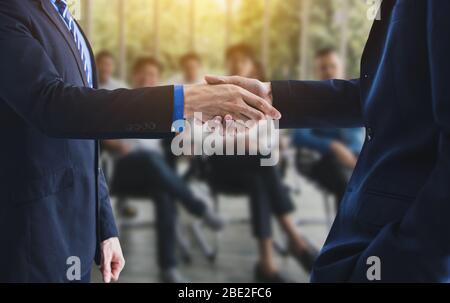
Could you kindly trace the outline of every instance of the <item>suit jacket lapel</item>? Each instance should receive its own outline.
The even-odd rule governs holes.
[[[40,0],[41,4],[43,10],[61,33],[68,45],[72,53],[76,60],[80,74],[82,78],[84,85],[87,86],[88,84],[82,61],[80,56],[79,51],[75,43],[75,41],[72,35],[58,13],[50,2],[50,0]]]

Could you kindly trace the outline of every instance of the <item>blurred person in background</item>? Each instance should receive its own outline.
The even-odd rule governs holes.
[[[201,74],[202,68],[202,61],[200,57],[197,53],[191,52],[184,55],[180,58],[179,64],[182,74],[182,84],[195,84],[199,83],[204,82]]]
[[[336,129],[322,128],[320,129],[299,129],[294,131],[293,136],[293,143],[298,148],[305,148],[311,151],[318,153],[319,158],[312,163],[309,169],[306,177],[311,179],[333,195],[338,206],[346,190],[347,184],[351,174],[355,166],[363,144],[364,136],[364,132],[363,128]],[[335,49],[331,48],[326,48],[318,51],[315,57],[315,72],[318,80],[343,79],[344,75],[342,61]]]
[[[115,90],[113,89],[126,88],[127,84],[115,78],[114,77],[116,69],[116,60],[112,53],[108,51],[104,50],[99,52],[98,52],[95,59],[96,59],[97,68],[98,72],[99,88],[102,89]]]
[[[176,249],[176,223],[177,218],[176,199],[190,214],[202,219],[207,226],[217,231],[223,227],[224,222],[203,201],[196,197],[168,163],[164,155],[164,151],[161,145],[161,140],[104,140],[104,148],[117,157],[112,184],[112,191],[148,194],[155,202],[157,223],[156,228],[157,235],[158,265],[161,271],[161,281],[168,283],[178,283],[187,281],[177,270]],[[159,61],[151,57],[144,57],[137,60],[132,70],[132,86],[136,89],[157,86],[160,81],[162,66]]]
[[[317,255],[316,250],[301,236],[291,215],[295,207],[289,195],[289,191],[283,183],[278,167],[262,167],[260,161],[262,156],[214,156],[209,159],[216,182],[222,182],[234,186],[245,186],[248,191],[250,198],[251,219],[253,234],[258,239],[259,259],[255,267],[255,281],[260,282],[273,282],[277,283],[290,282],[292,280],[279,270],[274,259],[274,247],[271,222],[272,214],[277,218],[289,242],[289,251],[303,267],[309,272]],[[264,79],[264,72],[262,66],[258,63],[251,47],[245,44],[239,44],[229,48],[226,52],[226,65],[230,75],[234,75]]]

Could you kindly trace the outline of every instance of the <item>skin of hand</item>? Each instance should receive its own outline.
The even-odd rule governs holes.
[[[103,148],[108,151],[115,153],[116,153],[120,156],[124,156],[131,152],[131,149],[129,145],[120,140],[104,140],[102,141],[103,145]]]
[[[340,142],[336,141],[334,141],[331,145],[330,147],[337,160],[344,166],[348,168],[353,169],[355,168],[357,162],[357,158],[356,157],[345,145]]]
[[[103,280],[106,283],[114,282],[118,281],[120,274],[123,269],[125,265],[125,259],[124,259],[120,243],[118,238],[114,237],[106,240],[102,242],[100,247],[101,251],[101,261],[100,270],[102,274]]]
[[[216,85],[188,85],[184,87],[185,105],[185,118],[192,118],[196,112],[202,113],[202,118],[204,122],[208,121],[217,116],[223,117],[230,115],[236,120],[246,121],[251,120],[259,121],[265,119],[266,115],[276,119],[281,118],[281,114],[265,99],[239,86],[230,84],[221,84],[217,83]]]
[[[262,98],[271,105],[273,104],[272,88],[270,82],[265,83],[255,79],[246,78],[238,76],[206,76],[205,79],[208,84],[213,85],[218,85],[222,84],[235,85],[240,87]],[[278,119],[281,118],[281,113],[280,116]]]

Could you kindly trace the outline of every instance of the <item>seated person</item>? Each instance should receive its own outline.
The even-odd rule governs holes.
[[[361,149],[361,144],[362,130],[358,129],[303,129],[293,131],[293,142],[297,148],[307,148],[320,154],[320,158],[313,162],[307,172],[306,176],[316,182],[333,195],[338,206],[345,193],[349,178],[356,164],[358,155]]]
[[[114,76],[116,69],[116,62],[115,58],[111,52],[105,50],[98,53],[95,58],[98,72],[99,86],[100,89],[105,89],[112,90],[122,88],[126,88],[127,86],[126,84],[114,78]]]
[[[311,269],[317,253],[298,232],[296,224],[291,216],[294,206],[287,189],[283,184],[279,171],[277,167],[263,167],[260,163],[261,156],[212,156],[209,160],[212,170],[212,178],[214,182],[233,187],[244,187],[250,196],[251,218],[253,233],[259,243],[259,260],[255,268],[255,279],[259,282],[290,282],[289,278],[279,271],[274,261],[271,220],[272,214],[277,218],[288,240],[291,253],[307,271]],[[236,75],[247,77],[263,78],[261,67],[257,63],[250,47],[243,45],[238,45],[230,48],[226,54],[226,61],[230,75]]]
[[[201,76],[202,66],[202,61],[199,55],[193,51],[182,56],[179,61],[179,66],[181,70],[182,75],[180,83],[187,84],[195,84],[204,82]]]
[[[170,166],[165,159],[160,140],[107,140],[102,143],[106,149],[116,156],[116,161],[113,180],[111,188],[113,192],[132,194],[148,194],[149,198],[153,198],[156,207],[158,260],[158,264],[161,270],[161,277],[164,282],[183,282],[184,280],[176,269],[175,245],[176,241],[176,208],[175,201],[179,201],[190,214],[203,219],[205,224],[216,231],[223,227],[223,220],[219,217],[201,200],[194,195],[184,182]],[[150,87],[158,84],[162,68],[160,63],[155,59],[150,57],[137,60],[132,71],[132,80],[134,88]]]
[[[293,133],[293,144],[299,148],[306,148],[316,152],[320,155],[320,158],[312,163],[307,176],[330,192],[335,198],[337,205],[341,201],[345,192],[349,178],[356,164],[358,155],[360,153],[364,138],[363,129],[358,128],[356,129],[307,129],[295,130]],[[339,79],[343,77],[343,72],[342,63],[336,51],[332,49],[324,49],[316,53],[315,66],[317,77],[321,80]]]

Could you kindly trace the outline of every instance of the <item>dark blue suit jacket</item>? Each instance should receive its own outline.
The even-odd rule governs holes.
[[[173,87],[107,91],[88,88],[78,52],[70,34],[49,0],[1,0],[0,5],[0,231],[0,281],[41,282],[66,282],[67,258],[74,256],[80,257],[82,275],[89,274],[98,242],[117,235],[104,176],[98,168],[96,139],[132,137],[152,138],[159,134],[169,134],[171,129],[173,106]]]
[[[358,163],[333,227],[314,269],[312,277],[313,282],[341,282],[346,281],[367,282],[367,261],[370,256],[378,256],[381,261],[381,278],[383,282],[450,282],[450,38],[450,0],[383,0],[380,22],[375,20],[362,60],[360,79],[351,81],[299,82],[273,82],[274,103],[283,113],[282,127],[366,127],[367,138]]]

